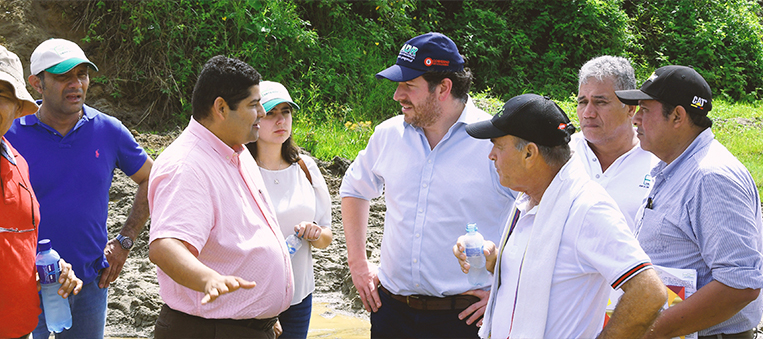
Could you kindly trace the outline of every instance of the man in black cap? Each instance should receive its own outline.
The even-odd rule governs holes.
[[[712,107],[712,94],[709,86],[700,74],[690,67],[672,65],[657,69],[639,90],[615,91],[622,103],[640,106],[633,119],[642,148],[653,153],[661,160],[651,172],[653,187],[645,203],[636,215],[636,232],[639,242],[655,264],[675,268],[697,270],[697,291],[679,304],[664,311],[657,320],[648,338],[670,338],[698,332],[699,338],[752,338],[763,313],[763,302],[759,296],[763,281],[763,229],[758,191],[749,172],[730,152],[716,140],[710,128],[713,122],[706,116]]]
[[[665,288],[651,266],[650,261],[630,231],[624,217],[613,200],[600,185],[591,181],[579,159],[572,159],[568,142],[575,129],[563,111],[550,99],[533,94],[524,94],[510,99],[493,119],[467,125],[466,130],[472,137],[491,140],[494,146],[489,155],[496,165],[502,185],[521,192],[516,199],[512,215],[508,220],[498,251],[493,243],[485,243],[488,270],[495,272],[493,286],[480,336],[484,338],[594,338],[640,338],[657,316],[667,297]],[[622,289],[624,293],[603,332],[605,307],[610,293],[610,288]],[[465,273],[470,269],[464,254],[463,240],[459,239],[453,250]]]
[[[366,309],[371,312],[371,337],[446,337],[461,338],[477,336],[476,322],[482,317],[488,294],[489,278],[472,285],[450,257],[452,244],[465,230],[467,224],[475,222],[486,239],[497,240],[509,211],[505,207],[513,203],[514,192],[500,185],[494,165],[485,157],[491,146],[488,141],[472,139],[465,131],[465,124],[490,119],[490,115],[476,108],[467,94],[473,79],[453,41],[439,33],[428,33],[408,40],[400,50],[396,64],[378,73],[377,77],[399,83],[392,99],[400,102],[403,113],[378,125],[365,150],[360,153],[346,172],[340,190],[342,213],[348,252],[348,261],[354,284]],[[370,200],[379,196],[385,194],[386,214],[379,267],[367,260],[366,237]]]

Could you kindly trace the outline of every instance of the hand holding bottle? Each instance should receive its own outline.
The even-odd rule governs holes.
[[[58,282],[62,285],[57,292],[62,298],[68,298],[69,294],[76,295],[80,292],[82,287],[83,283],[79,278],[77,278],[70,264],[63,259],[59,259],[59,264],[61,271],[60,276]],[[42,286],[39,279],[39,274],[36,279],[37,279],[37,288],[39,292]]]

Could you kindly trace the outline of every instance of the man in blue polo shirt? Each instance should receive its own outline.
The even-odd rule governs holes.
[[[61,39],[50,39],[39,45],[32,54],[28,81],[42,96],[39,110],[35,114],[16,119],[6,136],[28,162],[30,170],[30,181],[40,204],[39,238],[50,238],[52,246],[71,263],[76,275],[83,280],[83,288],[79,294],[69,297],[73,321],[72,328],[56,336],[60,338],[103,338],[105,325],[108,285],[119,276],[133,242],[141,231],[149,215],[146,196],[149,173],[153,162],[128,131],[118,120],[84,104],[89,82],[88,67],[97,68],[74,42]],[[139,185],[131,212],[117,237],[109,241],[106,226],[110,188],[115,168],[119,168]],[[34,338],[49,338],[43,312],[34,333]]]

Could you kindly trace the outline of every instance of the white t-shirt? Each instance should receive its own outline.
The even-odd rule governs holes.
[[[331,227],[331,202],[327,184],[314,160],[308,156],[301,156],[310,173],[313,184],[311,185],[299,164],[295,163],[285,169],[275,171],[259,168],[275,210],[278,222],[284,238],[294,233],[294,226],[304,221],[313,222],[322,227]],[[314,291],[315,287],[311,247],[308,241],[303,238],[301,247],[292,258],[292,267],[294,279],[294,296],[290,305],[298,304],[307,296]]]
[[[652,181],[650,170],[660,161],[651,153],[644,150],[638,145],[615,160],[604,173],[601,169],[601,164],[581,132],[573,135],[569,144],[575,155],[583,164],[586,171],[592,180],[600,184],[615,201],[625,216],[629,227],[632,233],[635,229],[635,215],[649,192]]]
[[[605,197],[598,202],[591,204],[574,204],[565,225],[558,225],[564,228],[553,274],[545,333],[546,338],[594,338],[602,330],[605,310],[610,291],[613,287],[618,288],[637,272],[638,268],[651,261],[641,248],[612,201]],[[509,336],[511,323],[520,271],[532,269],[521,265],[539,206],[528,209],[529,196],[521,195],[515,202],[521,214],[516,226],[503,251],[501,261],[501,283],[498,289],[492,317],[491,338],[505,338]],[[599,194],[587,194],[576,199],[599,200]],[[587,205],[591,208],[580,208]]]

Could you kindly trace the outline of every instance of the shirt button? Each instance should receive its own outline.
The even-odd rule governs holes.
[[[426,182],[424,185],[423,183],[423,187],[426,188],[427,186]]]
[[[413,262],[416,263],[419,261],[417,259],[413,259]]]
[[[419,213],[423,213],[423,209],[419,209]]]
[[[418,282],[416,285],[415,283],[415,287],[419,287],[419,286]]]
[[[597,158],[593,158],[593,162],[597,162],[599,160]]]
[[[420,234],[418,233],[414,235],[418,238],[420,237]]]
[[[431,164],[432,162],[432,160],[428,160],[428,163]]]
[[[594,176],[598,179],[599,177],[600,179],[600,175],[598,174]]]

